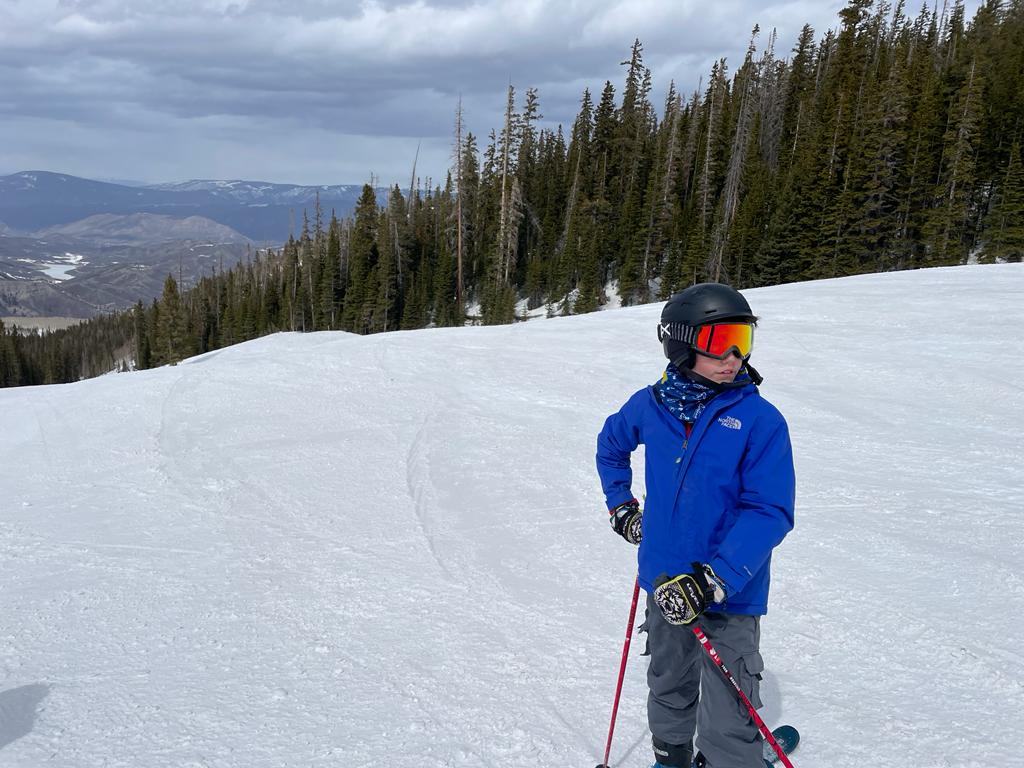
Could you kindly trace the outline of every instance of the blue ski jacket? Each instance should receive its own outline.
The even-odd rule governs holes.
[[[642,540],[638,551],[639,582],[650,593],[660,574],[672,576],[691,571],[693,562],[708,563],[727,586],[727,601],[709,609],[758,616],[767,612],[771,552],[794,526],[795,476],[788,426],[780,412],[760,395],[755,384],[750,384],[725,391],[711,399],[687,436],[685,426],[660,403],[652,386],[636,392],[618,412],[608,417],[597,439],[597,467],[609,510],[633,498],[631,455],[641,444],[645,446],[646,496],[643,507]]]

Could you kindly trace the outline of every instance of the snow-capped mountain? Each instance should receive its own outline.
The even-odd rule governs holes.
[[[332,203],[342,201],[349,210],[362,192],[362,185],[337,185],[307,186],[251,181],[192,180],[184,182],[147,185],[148,189],[177,192],[207,192],[219,198],[233,200],[245,205],[314,205],[318,194],[322,205],[329,211]]]
[[[196,181],[139,187],[96,181],[45,171],[28,171],[0,177],[0,222],[16,231],[29,232],[77,221],[96,214],[114,214],[153,213],[178,217],[201,216],[237,230],[255,242],[268,245],[283,243],[295,227],[301,225],[303,210],[311,211],[318,192],[325,215],[334,210],[341,218],[351,212],[361,192],[362,185],[329,185],[318,187],[238,181]],[[387,191],[378,191],[381,200]]]

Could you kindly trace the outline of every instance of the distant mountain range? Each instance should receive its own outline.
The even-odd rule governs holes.
[[[27,233],[77,221],[98,214],[123,214],[143,213],[160,214],[181,218],[200,216],[234,229],[258,244],[275,245],[285,242],[292,231],[298,236],[304,208],[311,213],[318,193],[325,218],[334,210],[340,218],[353,210],[362,189],[361,185],[304,186],[253,181],[226,181],[200,180],[144,186],[133,186],[92,180],[46,171],[26,171],[0,177],[0,233],[3,225],[18,232]]]
[[[0,177],[0,316],[58,316],[83,317],[128,307],[140,299],[147,303],[161,293],[166,274],[181,275],[186,285],[214,269],[231,268],[256,247],[277,246],[301,230],[304,209],[312,215],[318,193],[325,220],[332,210],[340,217],[350,214],[363,188],[359,185],[305,186],[244,181],[197,181],[141,186],[103,182],[43,171],[28,171]],[[377,190],[381,200],[387,190]]]
[[[107,238],[99,241],[56,235],[45,238],[0,236],[0,316],[53,317],[89,317],[97,314],[126,308],[141,300],[147,303],[161,294],[166,276],[181,277],[186,287],[214,270],[227,269],[246,258],[252,248],[244,238],[236,233],[232,241],[165,240],[151,243],[127,239],[122,242]],[[200,219],[218,228],[222,225]],[[142,231],[151,231],[144,223]],[[153,216],[148,214],[134,214],[143,217]]]
[[[250,239],[233,229],[208,218],[197,216],[179,218],[162,214],[134,213],[125,215],[113,214],[98,214],[67,224],[57,225],[35,232],[33,236],[40,239],[67,238],[85,240],[97,245],[155,244],[162,242],[183,241],[210,241],[220,243],[250,243]]]

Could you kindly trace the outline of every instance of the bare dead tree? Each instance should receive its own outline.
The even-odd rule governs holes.
[[[740,187],[754,110],[754,99],[752,93],[757,86],[757,73],[753,61],[754,41],[759,31],[759,27],[755,25],[741,73],[743,84],[736,127],[734,133],[724,188],[722,192],[722,214],[716,224],[712,239],[712,245],[707,272],[715,282],[721,280],[725,246],[728,240],[729,231],[739,203]]]
[[[661,192],[657,205],[650,206],[650,210],[642,269],[645,280],[648,276],[649,262],[652,248],[659,246],[664,230],[671,215],[671,194],[675,186],[679,136],[679,122],[682,109],[681,97],[676,93],[669,102],[665,128],[667,135]],[[670,87],[670,93],[674,93],[674,82]]]
[[[502,145],[501,196],[498,242],[498,261],[496,275],[503,285],[507,284],[508,276],[510,272],[508,247],[510,223],[510,192],[508,182],[511,147],[513,140],[514,101],[514,87],[510,84],[508,88],[508,94]]]
[[[702,75],[691,98],[689,110],[690,114],[690,120],[681,160],[680,175],[686,185],[685,194],[687,198],[692,197],[694,180],[692,174],[697,152],[697,146],[699,135],[700,111],[700,96],[702,84]]]
[[[721,119],[716,113],[716,107],[720,91],[724,91],[725,65],[725,59],[720,59],[713,68],[712,79],[709,84],[708,95],[708,114],[706,135],[704,164],[702,170],[700,189],[700,221],[702,232],[707,230],[710,211],[712,158],[712,146],[717,126],[716,119]]]
[[[455,180],[456,188],[456,304],[458,308],[458,316],[462,318],[463,310],[463,193],[462,177],[464,165],[463,160],[463,115],[461,94],[460,94],[456,111],[454,156],[456,176]]]

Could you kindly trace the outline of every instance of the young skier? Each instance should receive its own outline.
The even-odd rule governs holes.
[[[723,284],[703,282],[672,296],[663,308],[657,334],[669,363],[659,382],[635,393],[604,425],[597,442],[597,466],[614,531],[638,548],[639,581],[648,594],[648,718],[657,768],[692,766],[696,732],[697,762],[710,768],[763,768],[761,735],[733,689],[697,642],[691,627],[697,621],[755,707],[761,707],[758,689],[763,663],[759,650],[759,617],[767,612],[770,554],[793,527],[795,481],[790,440],[784,417],[757,391],[762,379],[749,364],[756,318],[741,293]],[[641,444],[645,446],[646,498],[642,510],[632,491],[631,453]]]

